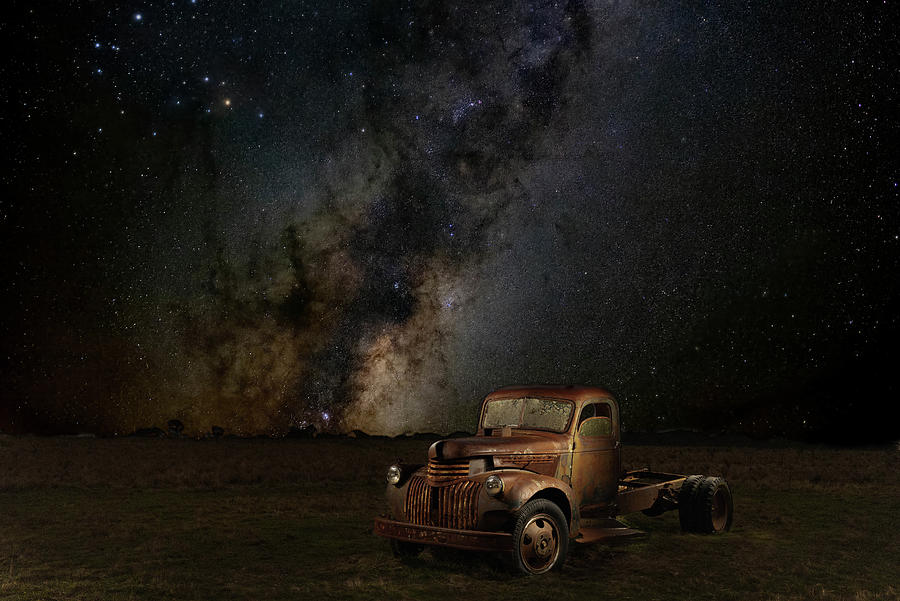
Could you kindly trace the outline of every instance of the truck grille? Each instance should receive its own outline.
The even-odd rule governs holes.
[[[430,459],[428,464],[427,473],[429,482],[434,483],[450,481],[463,478],[469,475],[469,460],[453,462],[440,462]]]
[[[413,524],[460,529],[472,529],[476,527],[478,515],[477,511],[478,497],[481,487],[480,483],[469,480],[460,480],[446,486],[431,486],[425,478],[414,476],[410,481],[404,510],[408,520]]]

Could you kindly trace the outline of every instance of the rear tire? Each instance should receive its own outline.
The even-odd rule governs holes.
[[[695,502],[701,484],[705,476],[699,475],[689,475],[683,482],[678,497],[679,518],[682,531],[687,532],[692,532],[696,531]]]
[[[706,477],[700,485],[695,499],[696,507],[696,514],[695,531],[705,533],[718,533],[730,530],[733,517],[733,500],[731,492],[725,479],[721,477]]]
[[[545,499],[533,499],[524,505],[519,512],[513,531],[513,539],[512,562],[517,571],[525,575],[542,574],[554,569],[560,569],[566,558],[569,540],[568,524],[562,511],[555,503]]]

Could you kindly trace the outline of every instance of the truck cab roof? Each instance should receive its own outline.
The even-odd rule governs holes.
[[[603,399],[613,399],[613,395],[607,390],[601,387],[577,385],[514,385],[501,388],[487,395],[484,401],[500,398],[511,398],[528,396],[558,398],[570,400],[577,403],[590,400]]]

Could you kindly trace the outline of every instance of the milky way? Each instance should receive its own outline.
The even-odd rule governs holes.
[[[799,436],[831,431],[895,390],[884,349],[897,332],[898,227],[897,166],[883,147],[896,133],[896,72],[888,70],[884,8],[807,13],[804,9],[653,6],[598,2],[262,5],[258,10],[198,1],[156,7],[121,4],[62,9],[22,8],[13,21],[19,52],[3,69],[16,90],[3,127],[17,151],[5,181],[14,192],[3,204],[5,291],[16,307],[4,316],[5,389],[0,427],[18,430],[88,430],[122,433],[177,417],[196,435],[218,425],[239,434],[282,434],[293,426],[387,434],[471,429],[479,398],[496,386],[524,381],[604,384],[618,394],[632,430],[684,427]],[[852,420],[853,437],[866,439],[867,418]]]

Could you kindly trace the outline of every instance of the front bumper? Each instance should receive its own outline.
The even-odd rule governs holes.
[[[416,543],[443,546],[466,550],[481,551],[510,551],[513,547],[512,535],[508,533],[453,529],[420,525],[396,521],[381,517],[375,517],[374,530],[375,534],[385,537]]]

